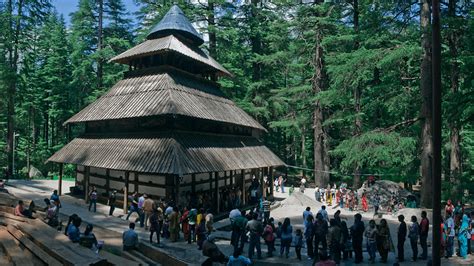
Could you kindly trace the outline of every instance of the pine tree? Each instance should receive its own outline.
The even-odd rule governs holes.
[[[429,0],[424,0],[421,2],[420,17],[420,23],[422,36],[421,38],[422,56],[420,82],[420,90],[422,98],[421,114],[420,115],[422,119],[422,131],[421,140],[422,144],[421,163],[422,186],[421,201],[422,206],[430,208],[432,205],[431,197],[432,193],[432,165],[431,161],[433,151],[432,134],[432,92],[431,61],[431,47],[430,20],[431,16]]]
[[[97,86],[97,78],[95,68],[96,59],[93,56],[97,49],[97,24],[94,12],[95,6],[95,0],[80,0],[78,4],[78,10],[71,15],[71,26],[70,43],[72,44],[71,61],[73,71],[71,84],[75,93],[73,97],[75,99],[74,108],[76,110],[80,110],[85,104],[90,102],[95,99],[91,93]]]
[[[2,54],[5,54],[3,74],[3,81],[5,82],[7,101],[6,107],[7,131],[6,143],[7,163],[7,170],[6,172],[7,178],[10,178],[15,174],[13,170],[14,160],[13,156],[14,150],[14,142],[16,126],[15,115],[16,98],[19,81],[18,72],[21,68],[20,55],[26,52],[29,48],[29,35],[30,31],[44,20],[45,15],[50,8],[50,4],[48,0],[7,0],[4,4],[2,12],[3,36],[1,40]]]

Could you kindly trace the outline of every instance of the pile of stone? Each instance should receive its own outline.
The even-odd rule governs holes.
[[[389,206],[392,196],[394,196],[398,199],[402,199],[406,201],[407,198],[414,198],[413,194],[406,190],[397,183],[392,181],[386,180],[377,180],[374,184],[369,187],[366,181],[363,185],[357,192],[360,199],[365,192],[369,205],[373,205],[371,203],[375,198],[377,194],[380,201],[380,207],[385,207]]]

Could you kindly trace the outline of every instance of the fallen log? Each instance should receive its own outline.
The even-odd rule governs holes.
[[[29,251],[27,252],[21,249],[15,238],[4,228],[0,228],[0,242],[4,249],[8,258],[12,262],[16,265],[34,266],[33,259],[33,255]]]
[[[19,222],[28,222],[32,220],[26,217],[17,216],[8,212],[4,212],[0,210],[0,217],[4,217],[3,218]]]
[[[11,224],[7,226],[7,228],[8,232],[20,242],[29,250],[41,260],[48,265],[55,266],[60,266],[63,264],[48,254],[35,244],[29,239],[19,230]]]
[[[108,263],[115,265],[119,265],[136,266],[143,265],[135,261],[122,257],[116,255],[105,251],[101,251],[99,255],[106,259]]]
[[[26,235],[37,245],[50,255],[59,261],[64,265],[96,265],[107,262],[105,260],[91,250],[71,242],[68,238],[42,222],[37,220],[32,220],[32,223],[22,223],[18,224],[18,228]]]

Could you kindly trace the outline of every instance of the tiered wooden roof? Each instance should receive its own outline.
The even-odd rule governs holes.
[[[257,168],[283,165],[284,163],[257,139],[254,133],[266,131],[259,123],[237,106],[220,91],[218,84],[205,78],[209,74],[225,76],[231,75],[228,71],[198,47],[204,41],[177,6],[173,6],[163,19],[150,33],[147,40],[110,60],[114,62],[127,64],[136,68],[127,73],[125,78],[112,87],[107,93],[66,121],[66,124],[95,123],[96,127],[91,126],[82,137],[76,138],[51,157],[48,161],[130,171],[181,175],[195,173]],[[110,121],[119,121],[131,124],[137,119],[151,121],[159,117],[166,117],[182,123],[163,124],[170,128],[146,128],[143,133],[126,126],[123,130],[97,130],[97,124],[106,124]],[[230,125],[243,130],[215,130],[224,125]],[[192,120],[193,126],[182,126]],[[189,64],[195,64],[194,68],[187,68]],[[221,132],[221,134],[211,134],[210,132]],[[208,125],[198,127],[194,124]]]
[[[150,173],[175,174],[180,175],[184,174],[223,171],[239,169],[249,169],[279,165],[285,164],[261,142],[252,137],[170,131],[163,132],[128,135],[88,135],[75,139],[65,146],[61,151],[52,156],[49,160],[95,167]]]
[[[159,68],[152,74],[135,75],[120,81],[108,92],[97,100],[66,121],[66,123],[73,123],[152,116],[169,114],[180,115],[222,122],[253,128],[260,130],[265,130],[259,123],[223,95],[221,91],[217,89],[215,83],[207,80],[194,78],[180,71],[167,68]]]
[[[199,62],[211,68],[221,76],[231,76],[233,75],[229,72],[216,61],[199,48],[195,47],[189,47],[176,37],[172,35],[167,36],[156,39],[147,40],[140,44],[111,59],[110,61],[124,64],[128,64],[133,59],[162,54],[165,53],[174,52]]]

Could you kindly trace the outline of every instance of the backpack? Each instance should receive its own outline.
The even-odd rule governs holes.
[[[275,237],[273,233],[273,228],[269,225],[267,225],[264,230],[263,235],[263,237],[266,242],[270,242],[274,241]]]

